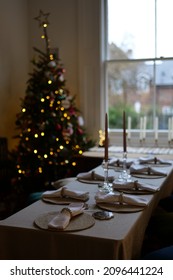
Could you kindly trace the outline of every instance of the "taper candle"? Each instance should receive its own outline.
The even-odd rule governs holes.
[[[108,125],[107,114],[106,112],[105,119],[105,144],[104,142],[105,150],[105,157],[104,155],[105,162],[108,162]]]
[[[173,138],[173,117],[171,117],[171,139],[170,139],[172,142]]]
[[[125,111],[123,111],[123,150],[125,154],[127,150],[126,139],[126,118]]]
[[[172,141],[171,140],[171,119],[169,116],[168,121],[168,142]]]
[[[131,118],[132,117],[128,116],[128,140],[132,139],[131,138]]]
[[[155,117],[155,122],[154,126],[155,134],[155,141],[159,140],[158,139],[158,117]]]
[[[148,117],[144,116],[143,121],[143,140],[147,139],[146,138],[146,128],[147,122],[147,118]]]
[[[143,117],[140,117],[140,127],[139,140],[142,141],[143,139]]]

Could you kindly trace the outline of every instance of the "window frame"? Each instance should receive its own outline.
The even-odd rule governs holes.
[[[102,44],[101,47],[104,52],[105,56],[104,65],[104,73],[105,95],[105,103],[106,111],[108,111],[108,97],[107,86],[108,82],[107,75],[107,67],[109,63],[113,63],[120,62],[122,61],[126,63],[130,62],[143,61],[153,61],[154,63],[153,68],[154,66],[154,82],[156,79],[156,65],[157,61],[173,60],[173,57],[159,58],[155,56],[154,58],[128,59],[108,59],[107,53],[108,31],[107,33],[108,27],[108,0],[104,0],[104,29],[101,30],[106,34],[105,39],[105,44],[107,45]],[[129,141],[130,146],[137,146],[135,145],[144,146],[152,146],[154,147],[159,145],[160,146],[169,146],[170,144],[168,140],[168,129],[158,130],[158,139],[157,141],[153,140],[155,139],[155,133],[154,128],[153,129],[147,129],[146,137],[147,138],[143,141],[140,140],[140,129],[133,129],[131,132],[133,139],[133,141]],[[110,143],[114,145],[117,145],[115,144],[121,145],[121,143],[122,129],[109,129]],[[155,83],[154,94],[154,101],[153,120],[155,120],[156,114],[156,85]],[[156,21],[155,22],[155,31],[157,37]],[[157,52],[157,47],[155,43],[155,55]],[[156,13],[156,7],[155,9],[155,15]],[[156,3],[158,1],[155,1],[155,5]],[[153,124],[153,128],[154,126],[154,122]]]

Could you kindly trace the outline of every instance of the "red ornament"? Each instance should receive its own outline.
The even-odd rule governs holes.
[[[80,133],[82,135],[84,133],[82,129],[80,128],[78,128],[79,135]]]
[[[56,130],[61,130],[61,125],[59,124],[56,125]]]

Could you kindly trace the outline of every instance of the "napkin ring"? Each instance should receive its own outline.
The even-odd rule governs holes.
[[[72,213],[71,209],[70,209],[67,207],[66,207],[62,209],[61,212],[62,213],[65,211],[69,213],[70,214],[70,218],[72,218]]]
[[[97,179],[95,177],[95,171],[92,171],[91,174],[91,179],[93,180]]]
[[[120,160],[118,158],[117,160],[116,164],[117,162],[117,167],[120,167]]]
[[[123,192],[121,192],[119,196],[119,203],[122,204],[123,204]]]
[[[147,171],[148,175],[151,175],[151,168],[149,167],[148,166]]]
[[[135,190],[138,190],[139,189],[138,184],[138,180],[135,180],[134,182],[134,186]]]
[[[62,186],[61,193],[61,197],[65,197],[64,188]]]

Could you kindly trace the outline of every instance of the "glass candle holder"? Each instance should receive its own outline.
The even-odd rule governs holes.
[[[106,161],[103,161],[102,165],[104,172],[104,182],[101,184],[99,184],[99,190],[106,193],[112,192],[113,188],[112,190],[112,183],[109,182],[108,171],[108,163],[110,162]]]
[[[123,154],[123,165],[121,173],[118,179],[118,181],[125,181],[123,182],[131,181],[131,176],[128,171],[127,166],[127,154],[125,151]]]

